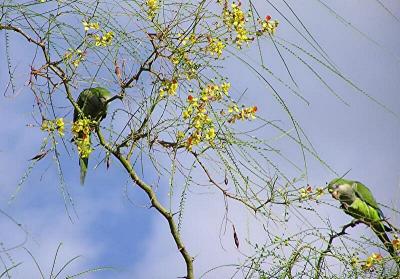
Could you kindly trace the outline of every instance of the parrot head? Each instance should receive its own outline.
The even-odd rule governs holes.
[[[102,87],[95,87],[97,88],[93,88],[95,93],[99,99],[100,99],[103,104],[106,104],[107,102],[111,97],[111,93],[106,89]]]
[[[338,190],[339,186],[337,184],[333,184],[330,188],[328,188],[329,193],[331,194],[334,199],[339,200],[340,195],[339,192],[339,188]]]
[[[328,185],[328,191],[332,196],[333,198],[342,202],[351,203],[355,198],[355,193],[352,187],[352,181],[341,178],[334,178]]]

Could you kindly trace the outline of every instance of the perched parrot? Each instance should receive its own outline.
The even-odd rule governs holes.
[[[340,201],[341,207],[346,213],[370,226],[374,232],[382,242],[400,267],[400,259],[395,250],[386,232],[393,230],[389,227],[384,225],[383,221],[385,218],[370,190],[366,186],[359,182],[340,178],[335,178],[328,185],[328,190],[332,197]]]
[[[107,113],[108,100],[111,98],[111,94],[107,89],[100,87],[96,87],[94,88],[89,88],[82,91],[79,95],[77,100],[77,104],[83,113],[81,115],[77,109],[74,110],[73,122],[77,122],[76,121],[85,117],[92,120],[99,122],[105,118]],[[84,183],[88,165],[88,156],[84,157],[80,156],[79,160],[80,168],[80,181],[83,186]],[[90,134],[83,134],[82,132],[75,136],[74,140],[78,140],[88,136],[90,141]]]

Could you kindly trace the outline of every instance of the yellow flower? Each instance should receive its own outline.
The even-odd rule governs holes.
[[[89,23],[85,21],[82,21],[83,27],[84,25],[84,30],[87,31],[91,28],[89,28]]]
[[[192,44],[196,43],[197,39],[195,34],[193,32],[189,37],[189,39]]]
[[[231,84],[227,82],[225,82],[221,84],[221,88],[223,93],[226,95],[228,95],[228,92],[231,86]]]
[[[197,106],[198,98],[196,98],[191,95],[189,95],[187,99],[189,100],[187,101],[193,105],[193,106]]]
[[[163,81],[159,90],[159,93],[162,98],[165,94],[166,93],[171,96],[176,95],[176,94],[178,87],[178,83],[176,79],[172,79],[174,80],[165,80]]]
[[[41,128],[42,131],[53,132],[54,132],[56,129],[61,137],[64,136],[64,131],[65,125],[63,119],[64,118],[58,118],[54,120],[50,120],[44,119],[42,123]]]
[[[191,119],[188,123],[189,132],[189,136],[186,140],[186,144],[185,145],[188,150],[192,150],[193,147],[201,143],[208,143],[213,147],[216,136],[216,132],[213,121],[209,114],[209,110],[211,107],[212,102],[215,102],[221,99],[229,90],[230,84],[225,82],[220,85],[211,82],[202,88],[198,96],[188,95],[187,100],[187,106],[182,111],[183,119]],[[252,107],[248,109],[253,113],[254,108]]]
[[[270,17],[266,16],[268,17],[261,23],[262,29],[262,33],[268,33],[272,35],[274,35],[277,28],[279,24],[279,21],[277,20],[270,20]]]
[[[373,265],[381,261],[382,261],[383,257],[382,258],[381,254],[376,253],[372,253],[371,256],[369,256],[365,262],[361,267],[364,270],[370,269]]]
[[[101,36],[96,34],[94,37],[96,46],[100,46],[104,47],[108,46],[112,44],[112,41],[114,37],[114,33],[111,31],[110,31]]]
[[[400,250],[400,240],[398,236],[396,235],[394,235],[394,239],[392,240],[392,244],[395,250]]]
[[[78,152],[80,156],[80,157],[85,158],[89,157],[90,153],[94,150],[93,149],[91,146],[89,141],[77,141],[76,144],[77,144]]]
[[[65,126],[63,118],[57,118],[55,122],[56,126],[58,132],[61,137],[64,136],[64,130]]]
[[[218,57],[220,57],[222,54],[223,49],[227,46],[222,42],[222,41],[217,38],[212,38],[209,40],[209,44],[207,48],[211,55],[215,55]]]
[[[80,63],[80,60],[79,59],[75,59],[72,63],[75,67],[78,67]]]
[[[235,104],[231,105],[228,107],[228,112],[230,113],[235,112],[239,112],[238,106]]]
[[[212,140],[214,139],[216,135],[215,132],[215,128],[213,127],[211,127],[208,131],[206,135],[206,139],[208,140]]]
[[[99,23],[96,22],[90,23],[86,21],[82,21],[83,27],[84,25],[84,30],[87,31],[91,29],[98,30],[100,28]]]
[[[228,29],[232,29],[233,28],[236,32],[236,36],[235,41],[238,47],[241,47],[244,42],[247,42],[251,40],[248,36],[248,32],[245,26],[246,18],[244,13],[241,9],[240,5],[238,5],[232,2],[231,6],[231,10],[229,10],[226,6],[223,10],[223,15],[222,13],[223,21],[228,28]]]
[[[171,95],[175,95],[178,88],[178,82],[176,80],[172,80],[169,86],[168,90],[168,94]]]
[[[91,120],[87,118],[83,118],[74,122],[72,126],[72,132],[77,136],[79,136],[80,131],[81,132],[84,134],[89,134],[91,129],[91,125],[94,124],[95,121],[91,121]]]
[[[43,131],[51,131],[50,128],[52,123],[48,120],[44,119],[42,122],[41,129]]]
[[[377,253],[372,253],[371,257],[376,261],[378,262],[382,260],[383,258],[381,254]]]
[[[228,112],[232,114],[231,118],[229,119],[228,120],[229,123],[235,123],[236,120],[247,120],[245,119],[251,120],[256,118],[255,115],[256,111],[258,110],[256,106],[249,107],[247,108],[242,108],[240,111],[236,104],[233,105],[229,106],[228,111]]]
[[[74,50],[70,48],[69,47],[67,51],[64,55],[63,58],[64,62],[68,62],[72,60],[72,64],[74,67],[78,67],[81,61],[83,61],[85,58],[85,53],[80,50],[81,49]]]
[[[300,199],[308,199],[312,193],[312,187],[310,186],[308,186],[299,190],[300,195]]]
[[[189,118],[191,114],[188,110],[184,110],[183,113],[183,117],[184,119],[188,119]]]
[[[74,142],[77,146],[78,152],[81,158],[87,158],[89,155],[93,150],[91,146],[90,137],[91,128],[94,123],[94,122],[87,118],[83,118],[74,122],[71,129],[74,137]]]
[[[161,98],[162,97],[164,96],[166,91],[165,91],[163,87],[162,86],[159,90],[159,94]]]
[[[196,129],[200,129],[202,127],[202,123],[201,123],[200,119],[197,118],[194,122],[193,125]]]
[[[71,59],[74,53],[74,51],[70,48],[69,48],[66,53],[65,53],[63,57],[64,61],[67,61]]]
[[[158,9],[159,9],[159,5],[158,0],[146,0],[147,12],[147,16],[148,14],[149,19],[153,19],[157,13]]]
[[[317,199],[321,197],[323,194],[324,196],[324,188],[320,187],[317,187],[316,190],[316,197]]]
[[[177,140],[179,141],[183,139],[184,139],[185,135],[186,134],[182,131],[178,131],[177,136]]]
[[[171,59],[171,62],[175,65],[179,64],[180,60],[179,57],[178,57],[174,55],[173,55]]]
[[[354,267],[356,267],[357,266],[359,262],[359,258],[357,256],[353,256],[351,259],[350,264]]]

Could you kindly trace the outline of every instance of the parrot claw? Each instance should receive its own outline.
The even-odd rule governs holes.
[[[351,222],[352,226],[353,226],[357,225],[360,221],[361,220],[353,219]]]

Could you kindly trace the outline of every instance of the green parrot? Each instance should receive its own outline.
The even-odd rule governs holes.
[[[76,121],[85,117],[92,120],[99,122],[105,118],[107,113],[108,100],[111,98],[111,94],[107,89],[100,87],[96,87],[94,88],[89,88],[82,91],[79,95],[77,100],[77,104],[81,110],[82,114],[81,115],[77,109],[74,110],[73,122],[75,123]],[[88,156],[80,156],[79,160],[80,168],[80,182],[83,186],[84,183],[88,165]],[[84,134],[83,132],[79,132],[74,139],[75,141],[83,139],[88,136],[90,141],[90,134]]]
[[[370,226],[375,233],[385,246],[387,250],[393,257],[400,267],[400,259],[395,250],[386,232],[388,231],[392,231],[392,229],[384,225],[383,221],[385,218],[370,190],[366,186],[359,182],[340,178],[335,178],[328,185],[328,190],[332,197],[340,201],[341,207],[346,213]]]

